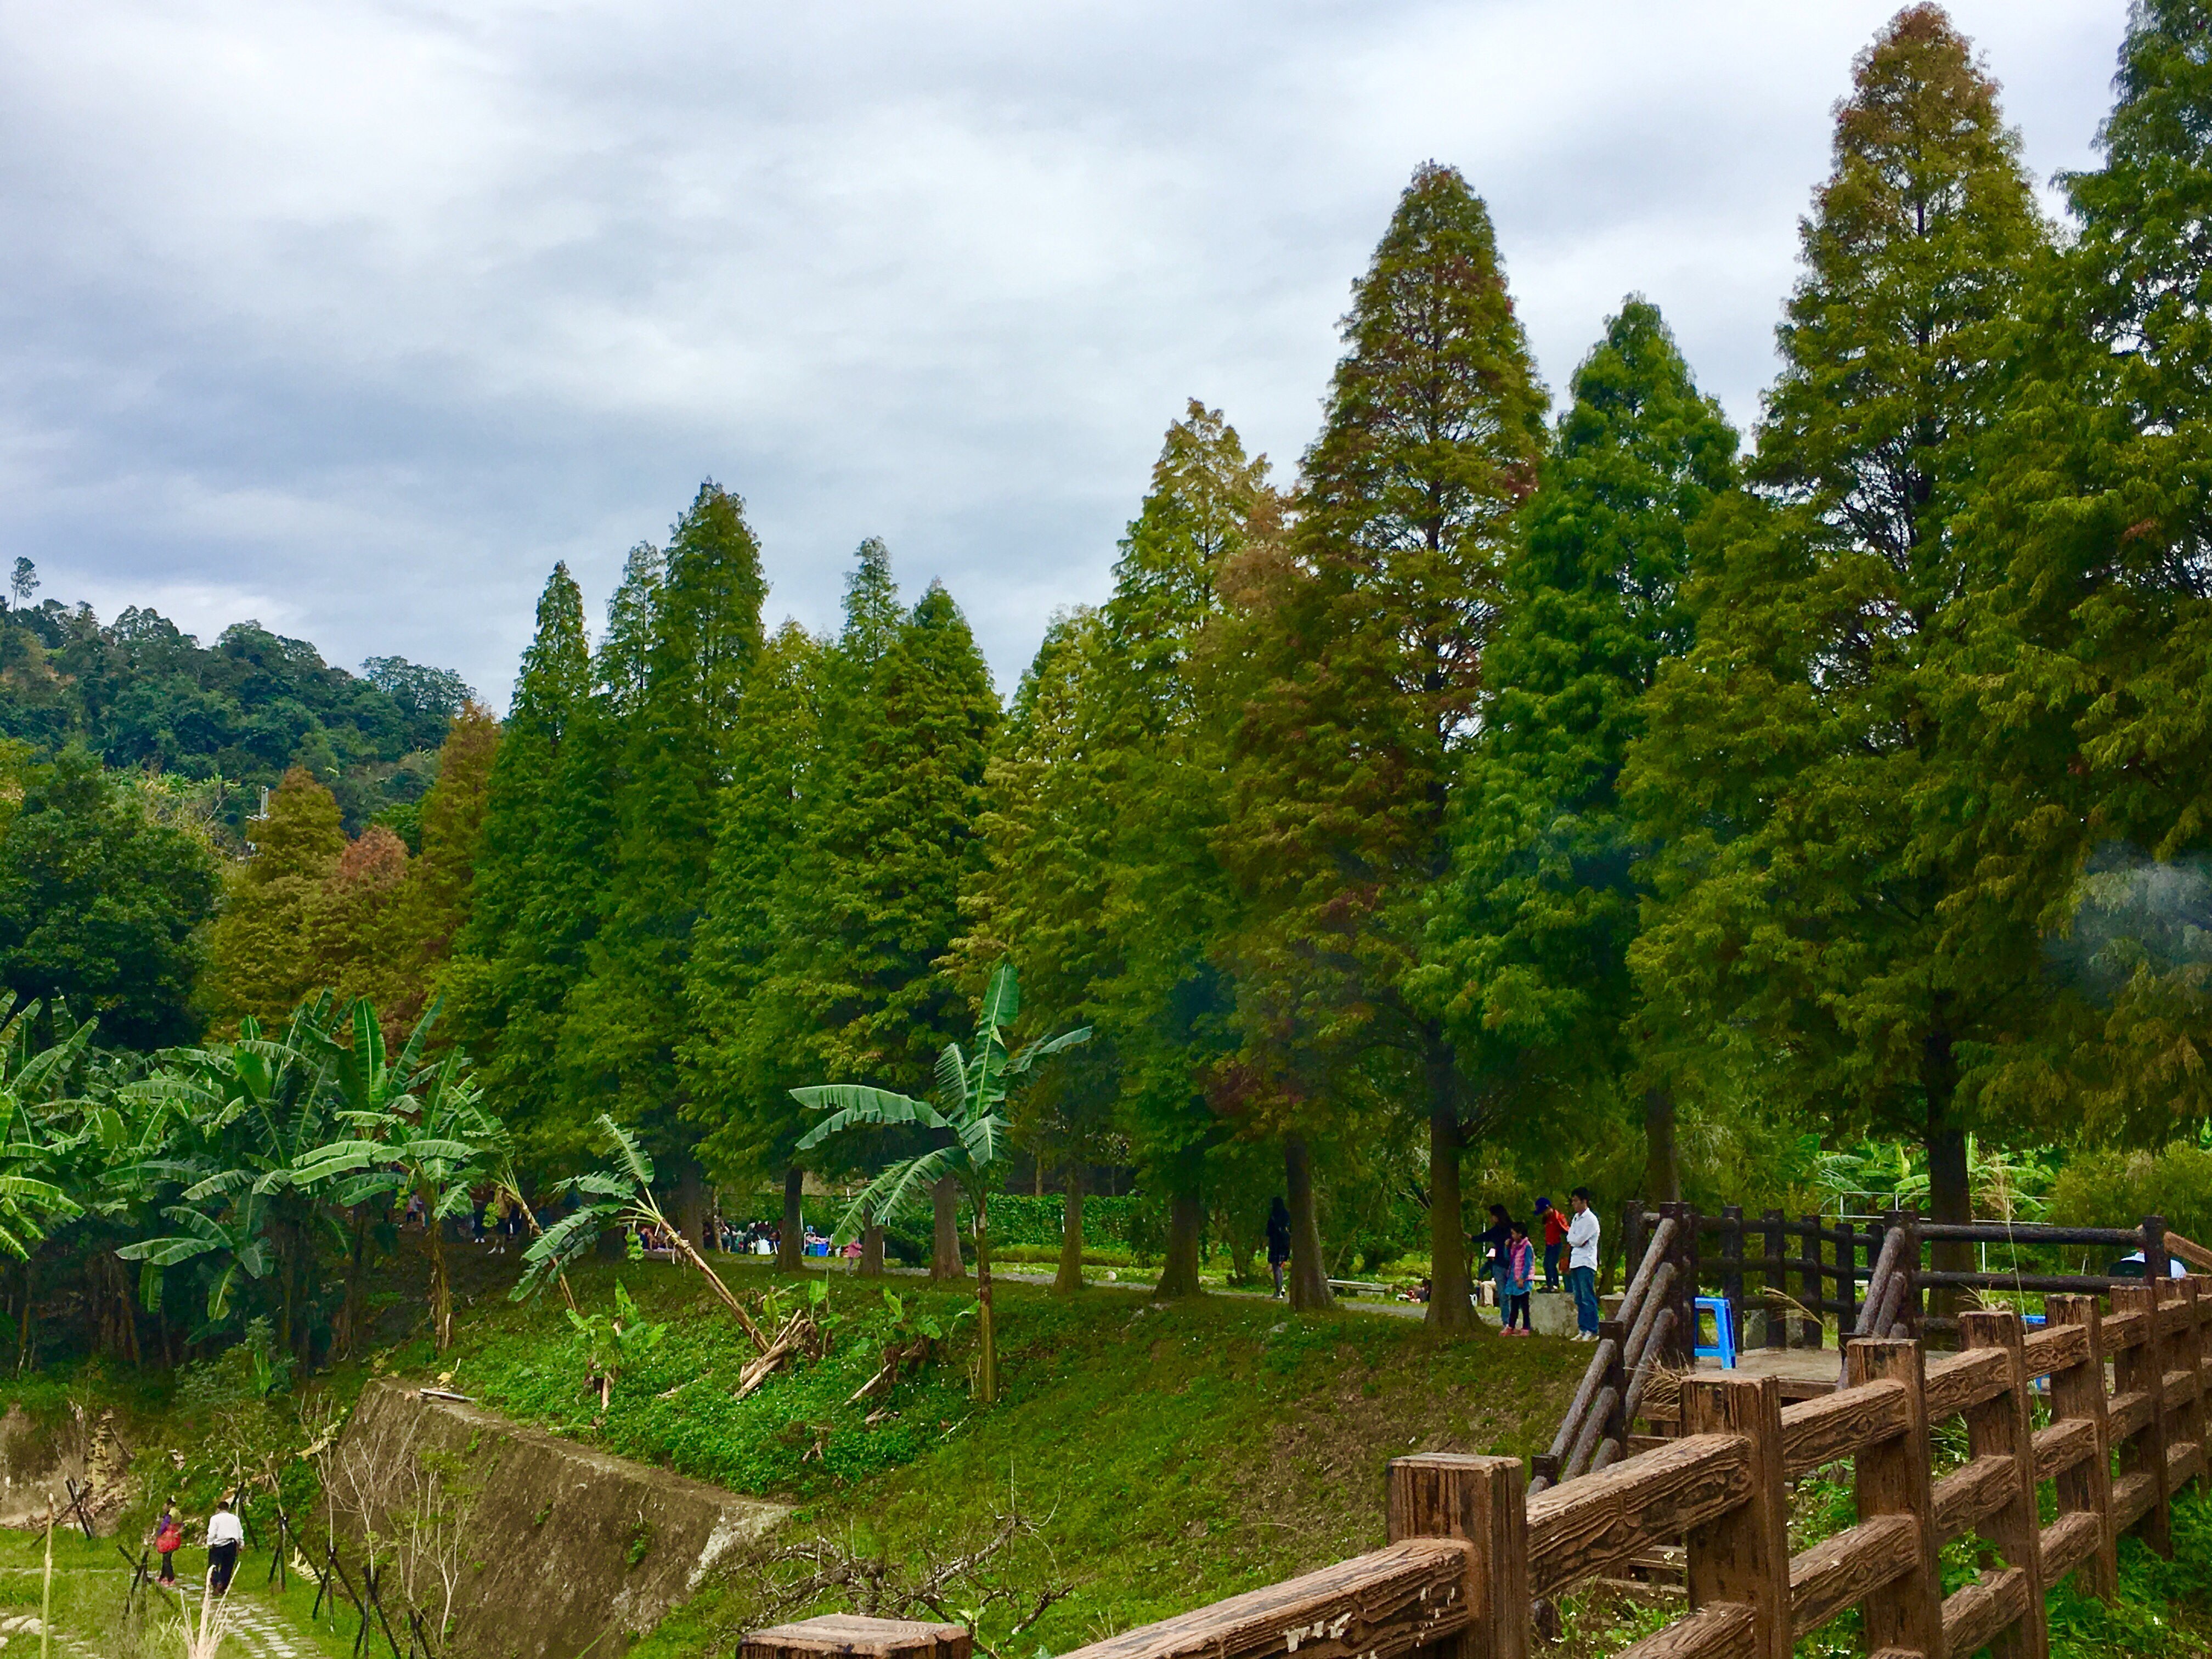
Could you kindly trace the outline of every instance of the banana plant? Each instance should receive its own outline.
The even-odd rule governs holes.
[[[559,1279],[566,1294],[565,1269],[593,1247],[600,1235],[611,1227],[652,1226],[669,1239],[675,1252],[702,1275],[711,1290],[739,1322],[759,1350],[766,1351],[768,1340],[737,1297],[660,1208],[652,1192],[656,1174],[653,1159],[628,1130],[603,1112],[594,1121],[614,1161],[612,1168],[570,1179],[552,1189],[556,1198],[574,1194],[586,1201],[536,1237],[524,1256],[525,1272],[511,1296],[517,1301],[538,1295],[550,1280]]]
[[[430,1265],[430,1305],[434,1347],[442,1353],[452,1346],[452,1289],[443,1243],[445,1221],[468,1212],[473,1188],[489,1179],[501,1130],[482,1103],[478,1088],[464,1076],[459,1053],[434,1066],[420,1063],[423,1040],[438,1009],[428,1011],[394,1063],[387,1064],[381,1030],[373,1008],[365,999],[353,1005],[350,1043],[340,1045],[326,1034],[313,1039],[341,1105],[333,1116],[349,1132],[302,1153],[295,1161],[293,1178],[304,1191],[331,1184],[338,1203],[349,1211],[380,1197],[403,1206],[410,1197],[423,1201],[425,1250]]]
[[[205,1048],[170,1051],[153,1076],[118,1091],[137,1112],[153,1119],[172,1113],[176,1122],[143,1157],[111,1170],[108,1180],[121,1190],[173,1196],[160,1211],[175,1231],[121,1247],[118,1257],[142,1262],[141,1300],[158,1308],[161,1269],[198,1261],[206,1285],[205,1330],[227,1323],[242,1289],[273,1279],[280,1344],[294,1346],[295,1310],[313,1300],[318,1239],[326,1234],[342,1245],[344,1237],[337,1218],[298,1179],[298,1161],[327,1139],[333,1126],[327,1082],[329,1039],[338,1012],[327,991],[296,1010],[283,1038],[264,1038],[258,1021],[247,1018],[236,1041]]]
[[[950,1176],[969,1199],[977,1272],[976,1298],[980,1347],[975,1396],[986,1405],[997,1398],[997,1373],[988,1231],[988,1197],[1003,1178],[1003,1165],[1012,1148],[1004,1108],[1011,1085],[1030,1075],[1041,1060],[1090,1040],[1091,1028],[1082,1027],[1032,1042],[1011,1054],[1003,1034],[1019,1014],[1018,981],[1012,963],[1001,963],[993,975],[982,1000],[971,1054],[948,1042],[936,1063],[934,1103],[872,1086],[848,1084],[811,1085],[790,1091],[802,1105],[831,1114],[798,1142],[800,1150],[811,1149],[849,1127],[914,1124],[945,1136],[945,1145],[887,1167],[851,1202],[836,1231],[837,1243],[851,1239],[866,1224],[921,1206],[936,1182]]]

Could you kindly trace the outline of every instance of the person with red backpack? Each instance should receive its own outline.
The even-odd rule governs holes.
[[[175,1585],[174,1557],[183,1540],[183,1530],[171,1507],[165,1505],[155,1533],[153,1546],[161,1557],[160,1583],[171,1586]]]

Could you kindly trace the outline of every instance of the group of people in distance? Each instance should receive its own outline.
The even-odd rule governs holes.
[[[1560,1288],[1559,1267],[1563,1246],[1567,1254],[1566,1286],[1575,1298],[1577,1328],[1575,1341],[1595,1341],[1598,1330],[1599,1308],[1595,1286],[1601,1226],[1586,1188],[1577,1187],[1569,1197],[1569,1212],[1564,1214],[1546,1195],[1535,1198],[1534,1220],[1514,1219],[1501,1203],[1489,1205],[1491,1225],[1475,1237],[1487,1249],[1484,1263],[1498,1290],[1505,1335],[1531,1335],[1530,1299],[1535,1283],[1537,1237],[1540,1234],[1545,1288],[1554,1292]]]
[[[1531,1335],[1530,1297],[1534,1288],[1537,1238],[1540,1235],[1546,1289],[1559,1291],[1561,1249],[1567,1254],[1566,1286],[1576,1300],[1578,1341],[1595,1341],[1600,1317],[1596,1284],[1601,1226],[1587,1188],[1577,1187],[1569,1197],[1570,1212],[1563,1213],[1544,1195],[1535,1199],[1533,1221],[1515,1220],[1501,1203],[1489,1205],[1491,1224],[1474,1240],[1484,1248],[1480,1271],[1492,1278],[1498,1288],[1505,1335]],[[1285,1267],[1291,1255],[1291,1231],[1288,1210],[1280,1196],[1273,1200],[1266,1230],[1274,1297],[1283,1296]],[[1424,1279],[1412,1300],[1427,1301],[1430,1281]]]

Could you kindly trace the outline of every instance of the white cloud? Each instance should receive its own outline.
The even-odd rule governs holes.
[[[39,560],[51,594],[176,607],[211,634],[229,605],[316,641],[337,662],[389,651],[450,665],[502,696],[546,568],[568,556],[599,602],[630,543],[663,531],[709,473],[746,495],[767,546],[777,610],[827,623],[854,544],[883,533],[910,586],[943,574],[1010,684],[1055,605],[1097,597],[1163,428],[1193,392],[1218,404],[1287,471],[1313,429],[1347,289],[1415,162],[1455,161],[1492,204],[1516,294],[1548,382],[1559,388],[1623,293],[1641,289],[1666,309],[1702,378],[1747,422],[1771,368],[1771,330],[1793,272],[1796,221],[1826,163],[1830,107],[1892,0],[1387,3],[710,6],[694,3],[21,3],[0,11],[0,546]],[[2124,15],[2119,0],[1974,0],[1954,9],[2001,77],[2039,175],[2087,161]]]

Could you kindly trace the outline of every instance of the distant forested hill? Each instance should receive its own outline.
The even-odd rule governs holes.
[[[327,664],[312,643],[274,635],[252,620],[231,625],[209,647],[151,610],[132,606],[103,626],[88,606],[27,603],[36,575],[19,564],[13,606],[0,599],[0,733],[49,751],[80,738],[111,767],[154,769],[226,783],[220,814],[234,825],[292,763],[304,765],[334,792],[350,833],[380,814],[415,840],[410,811],[435,776],[435,751],[471,690],[453,672],[387,657],[368,659],[359,676]]]

